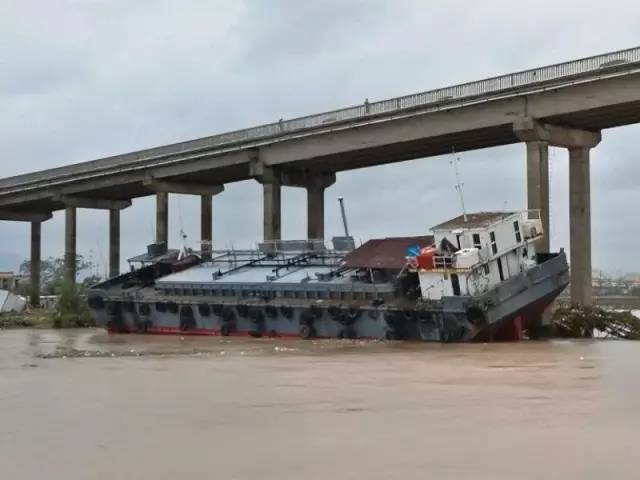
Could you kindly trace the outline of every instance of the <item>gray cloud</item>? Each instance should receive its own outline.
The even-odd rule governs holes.
[[[613,1],[588,7],[580,1],[520,3],[497,0],[488,2],[436,1],[215,1],[89,1],[5,2],[0,7],[0,161],[2,177],[76,162],[359,103],[413,92],[636,45],[640,8],[635,1]],[[339,234],[341,227],[335,196],[344,194],[354,235],[361,237],[425,233],[429,226],[459,212],[449,155],[339,174],[337,183],[327,190],[327,235]],[[609,270],[640,270],[640,260],[626,254],[639,230],[636,209],[640,194],[635,186],[640,174],[635,144],[640,128],[635,125],[606,132],[602,144],[592,153],[594,264]],[[516,145],[462,154],[460,164],[469,209],[524,208],[524,147]],[[229,186],[215,201],[215,237],[219,246],[249,246],[261,237],[261,192],[258,184],[248,181]],[[568,166],[565,152],[554,150],[551,171],[552,243],[556,248],[568,245]],[[153,236],[154,202],[149,198],[136,200],[123,214],[123,256],[136,255]],[[106,213],[82,210],[79,215],[79,250],[104,265],[107,255]],[[199,232],[197,199],[171,195],[171,241],[176,242],[181,227],[195,239]],[[0,226],[3,241],[0,270],[28,255],[28,226],[3,222]],[[304,237],[306,230],[304,191],[285,188],[283,231],[286,238]],[[61,255],[63,239],[60,213],[43,228],[46,255]]]

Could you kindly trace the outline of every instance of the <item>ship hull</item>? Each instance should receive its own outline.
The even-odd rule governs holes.
[[[275,300],[222,298],[210,296],[181,296],[159,295],[152,287],[125,293],[98,288],[91,290],[89,305],[96,324],[112,332],[126,333],[130,332],[156,334],[268,337],[399,339],[444,342],[462,342],[493,338],[496,332],[504,331],[511,322],[525,323],[546,309],[568,284],[569,276],[565,254],[561,252],[529,270],[508,280],[489,292],[475,297],[445,297],[438,302],[402,301],[374,305],[370,302],[353,303],[332,301],[291,299],[281,303]]]

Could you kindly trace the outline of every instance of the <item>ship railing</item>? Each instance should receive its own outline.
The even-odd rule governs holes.
[[[267,240],[259,244],[258,249],[265,253],[292,252],[323,252],[327,250],[324,240],[318,239],[310,239],[306,240]]]

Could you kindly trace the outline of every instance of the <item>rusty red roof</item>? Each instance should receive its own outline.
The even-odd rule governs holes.
[[[406,264],[406,259],[407,249],[412,246],[417,245],[422,248],[433,244],[433,236],[416,236],[414,237],[395,237],[379,239],[371,239],[358,248],[346,255],[343,261],[343,266],[347,268],[371,268],[400,270]]]

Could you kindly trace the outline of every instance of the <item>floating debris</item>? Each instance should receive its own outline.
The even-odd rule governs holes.
[[[578,306],[556,308],[553,315],[553,323],[558,336],[568,338],[589,338],[594,336],[595,331],[601,332],[606,337],[610,337],[634,340],[640,340],[640,320],[629,312],[610,311],[598,307]]]

